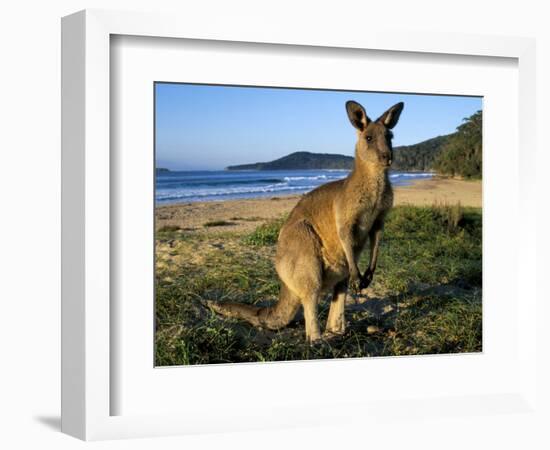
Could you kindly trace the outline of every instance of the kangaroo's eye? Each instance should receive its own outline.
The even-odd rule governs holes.
[[[372,140],[372,136],[368,135],[370,136],[366,136],[366,138],[367,142],[371,142]]]

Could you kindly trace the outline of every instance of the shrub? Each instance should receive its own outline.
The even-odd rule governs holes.
[[[204,227],[227,226],[233,225],[233,223],[223,220],[217,220],[215,221],[210,221],[203,224]]]
[[[181,229],[180,226],[176,225],[165,225],[161,227],[160,227],[158,231],[161,232],[172,232],[177,231]]]
[[[450,234],[453,234],[457,232],[463,223],[464,219],[464,210],[459,201],[457,204],[451,205],[445,203],[441,203],[435,204],[433,208],[438,221],[445,227]]]

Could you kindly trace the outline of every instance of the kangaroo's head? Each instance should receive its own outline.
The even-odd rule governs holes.
[[[358,103],[354,101],[347,101],[346,108],[349,119],[353,126],[357,129],[358,139],[356,147],[356,158],[368,164],[381,168],[389,168],[392,162],[393,157],[392,148],[392,139],[393,135],[391,130],[397,123],[404,106],[403,102],[398,103],[390,108],[375,121],[371,121],[367,115],[364,108]]]

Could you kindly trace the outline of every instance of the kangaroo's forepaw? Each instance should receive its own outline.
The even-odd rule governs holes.
[[[365,272],[361,278],[359,285],[359,291],[361,291],[367,288],[371,283],[373,279],[373,272],[368,267]]]
[[[351,292],[356,294],[360,292],[361,280],[360,278],[351,278],[349,282],[349,289]]]

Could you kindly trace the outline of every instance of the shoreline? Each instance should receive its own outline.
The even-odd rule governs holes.
[[[303,195],[290,195],[277,197],[264,197],[218,201],[190,202],[155,206],[155,230],[172,227],[186,231],[203,233],[211,231],[233,231],[246,232],[251,231],[265,221],[276,218],[290,211]],[[429,206],[440,203],[453,204],[459,203],[463,206],[472,207],[482,207],[482,180],[472,180],[474,181],[435,177],[433,178],[413,181],[410,185],[394,187],[394,206],[402,205]]]

